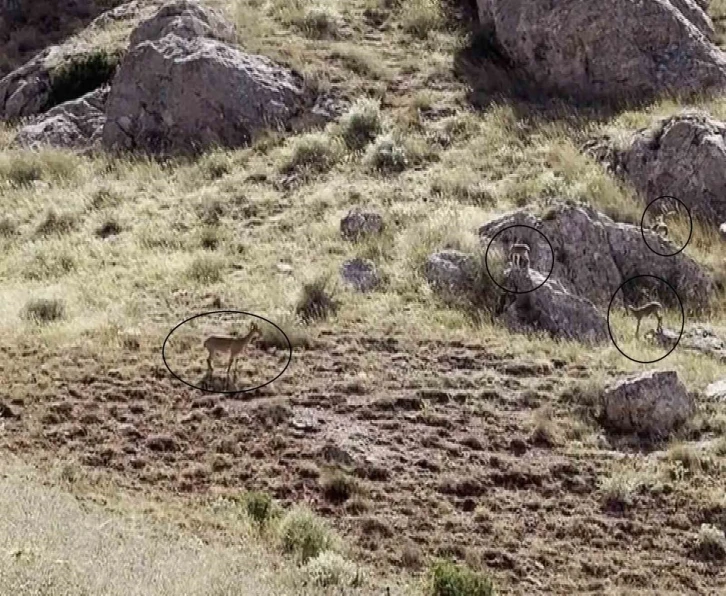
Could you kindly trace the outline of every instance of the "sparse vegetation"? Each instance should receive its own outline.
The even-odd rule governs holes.
[[[430,573],[431,577],[429,592],[430,596],[494,596],[495,592],[492,582],[486,575],[477,572],[465,566],[448,561],[438,561],[432,568]]]
[[[247,515],[256,523],[261,526],[268,524],[272,518],[278,514],[277,508],[271,497],[267,493],[257,492],[249,492],[242,499]]]
[[[329,277],[324,276],[318,278],[311,282],[304,285],[302,289],[302,294],[298,302],[296,309],[296,313],[304,320],[309,322],[319,320],[323,320],[336,314],[340,305],[339,299],[335,298],[331,289],[331,282]]]
[[[51,73],[49,100],[44,109],[48,109],[56,105],[79,97],[109,82],[115,71],[120,59],[120,54],[113,52],[109,52],[104,49],[100,49],[74,57],[57,68]]]
[[[376,138],[382,129],[381,115],[378,103],[370,99],[365,99],[357,102],[341,120],[340,127],[340,134],[348,148],[352,150],[361,150]]]
[[[325,475],[321,482],[323,493],[327,499],[334,503],[339,504],[349,500],[354,494],[360,491],[358,481],[354,478],[339,470],[334,470]]]
[[[326,172],[336,164],[341,156],[341,148],[338,141],[323,133],[310,133],[294,141],[290,155],[284,164],[283,171],[292,172],[299,172],[305,174],[318,174]]]
[[[335,552],[325,551],[310,560],[305,566],[305,572],[311,585],[323,588],[336,586],[341,587],[348,587],[356,585],[360,583],[360,572],[356,565],[343,557],[343,556]]]
[[[51,299],[41,298],[30,300],[25,306],[23,310],[22,317],[27,320],[43,324],[51,323],[63,319],[66,315],[66,309],[64,301],[59,299]]]
[[[303,507],[295,507],[286,513],[280,522],[279,533],[283,551],[292,555],[303,564],[327,551],[337,551],[339,540],[325,522],[309,510]]]
[[[406,169],[409,162],[406,148],[400,140],[390,134],[377,139],[375,143],[369,147],[366,156],[366,162],[370,168],[384,174],[399,173]]]
[[[710,560],[721,561],[726,560],[726,536],[723,530],[709,524],[702,524],[698,533],[696,547],[697,552],[703,559]]]

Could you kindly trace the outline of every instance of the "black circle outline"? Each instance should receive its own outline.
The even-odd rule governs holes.
[[[283,330],[278,325],[266,318],[256,314],[244,311],[228,310],[219,310],[217,311],[210,311],[197,314],[184,320],[178,324],[169,332],[164,341],[162,347],[162,359],[167,369],[175,378],[191,388],[199,390],[205,393],[234,394],[250,392],[266,386],[270,384],[282,376],[289,366],[292,360],[293,348],[289,338]],[[165,348],[168,341],[174,331],[184,324],[196,318],[216,313],[228,313],[248,315],[265,321],[275,327],[284,336],[287,343],[289,355],[286,365],[278,375],[266,383],[259,385],[249,389],[228,391],[211,391],[191,384],[180,377],[171,369],[166,360],[165,353]]]
[[[488,274],[494,283],[501,289],[507,292],[515,294],[526,294],[535,291],[544,285],[551,276],[554,268],[555,256],[553,246],[545,234],[540,230],[525,224],[512,224],[514,225],[507,226],[498,231],[492,238],[489,243],[485,252],[485,266]],[[549,273],[543,281],[533,289],[525,291],[517,291],[508,289],[501,285],[495,280],[490,271],[488,265],[488,255],[489,249],[497,236],[505,231],[515,227],[523,227],[531,229],[540,234],[546,241],[550,248],[552,256],[552,264]]]
[[[660,277],[648,274],[641,274],[632,277],[622,282],[613,295],[610,301],[608,308],[607,319],[609,335],[612,343],[620,353],[631,361],[642,364],[652,364],[661,361],[673,352],[678,345],[683,335],[685,324],[685,312],[682,300],[673,287],[666,281]],[[665,284],[673,292],[677,299],[681,310],[682,320],[682,324],[678,339],[670,350],[664,355],[656,360],[648,361],[640,361],[629,356],[622,351],[617,344],[614,339],[610,324],[610,313],[614,300],[624,285],[636,279],[645,277],[653,278]]]
[[[682,252],[691,241],[693,234],[693,218],[690,210],[685,203],[676,197],[668,195],[662,195],[650,202],[644,209],[640,224],[642,237],[644,242],[651,252],[660,256],[667,257],[675,256]],[[673,253],[661,253],[653,249],[647,241],[644,232],[644,223],[645,215],[652,204],[661,199],[673,199],[681,204],[685,208],[689,218],[690,229],[688,238],[680,249]]]

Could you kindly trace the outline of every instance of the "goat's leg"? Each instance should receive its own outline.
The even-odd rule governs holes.
[[[635,336],[637,338],[639,338],[639,330],[641,319],[639,318],[638,317],[637,322]]]

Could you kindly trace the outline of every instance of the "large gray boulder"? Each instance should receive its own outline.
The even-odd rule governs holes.
[[[554,262],[551,278],[559,282],[570,292],[588,299],[601,309],[606,309],[619,286],[628,279],[646,273],[663,279],[673,287],[682,301],[690,307],[704,306],[713,294],[715,287],[713,279],[699,264],[682,252],[669,258],[664,258],[653,252],[643,240],[639,225],[619,223],[587,206],[559,202],[554,204],[540,217],[523,210],[514,212],[487,223],[478,228],[483,247],[493,238],[507,246],[516,239],[533,247],[531,267],[542,273],[547,273],[554,253]],[[671,307],[677,307],[677,301],[667,286],[651,278],[642,278],[633,284],[652,291]],[[663,254],[675,253],[677,248],[648,230],[648,244]],[[516,227],[497,235],[499,231],[514,225],[527,225],[536,229]],[[542,233],[550,241],[552,251],[542,237]],[[637,301],[637,296],[628,296],[628,300]]]
[[[130,36],[130,46],[134,46],[144,41],[157,40],[162,38],[171,33],[179,37],[187,39],[193,39],[197,37],[204,37],[214,39],[231,44],[235,43],[237,38],[234,26],[216,11],[194,0],[175,0],[163,6],[157,13],[137,26]]]
[[[37,117],[30,123],[22,127],[18,132],[14,140],[14,144],[20,147],[34,149],[43,146],[49,146],[77,150],[84,150],[92,148],[100,142],[102,130],[106,119],[104,111],[109,91],[108,87],[103,87],[85,95],[78,99],[58,105],[47,112]]]
[[[586,101],[601,100],[617,102],[648,99],[664,94],[689,94],[726,89],[726,56],[707,38],[713,34],[713,26],[701,7],[691,0],[558,0],[477,0],[481,23],[492,32],[498,44],[513,64],[520,69],[543,91]]]
[[[685,423],[695,413],[695,403],[675,371],[649,371],[619,381],[604,391],[603,398],[603,424],[613,431],[620,433],[630,433],[647,436],[651,438],[665,438]]]
[[[130,49],[121,64],[113,82],[107,105],[107,119],[103,132],[103,146],[110,150],[134,150],[157,154],[191,154],[214,146],[237,147],[247,145],[257,133],[270,128],[283,127],[304,110],[307,98],[303,88],[302,77],[262,56],[250,55],[217,40],[201,37],[186,40],[172,33],[158,40],[145,41]]]
[[[506,287],[526,292],[508,295],[500,315],[502,322],[513,332],[534,332],[543,331],[556,338],[583,342],[593,344],[606,342],[609,338],[607,320],[604,313],[587,299],[568,292],[561,284],[551,279],[546,281],[544,275],[534,270],[528,271],[516,269],[508,271]],[[525,291],[531,288],[537,288],[532,291]]]
[[[651,127],[635,132],[629,140],[619,146],[606,138],[587,143],[586,150],[620,177],[630,182],[647,203],[663,195],[673,196],[687,205],[693,216],[718,224],[726,220],[726,123],[714,120],[705,114],[689,111],[660,120]]]

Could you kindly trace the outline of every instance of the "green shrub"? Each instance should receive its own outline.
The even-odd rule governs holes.
[[[293,555],[300,563],[305,563],[321,554],[322,552],[330,550],[337,550],[337,538],[325,522],[311,511],[303,507],[295,507],[286,513],[280,523],[279,530],[281,544],[284,552]]]
[[[261,526],[267,524],[276,513],[275,503],[269,494],[262,492],[253,491],[246,494],[243,499],[245,510],[248,516],[255,522]]]
[[[337,139],[331,138],[327,135],[322,133],[311,133],[298,138],[294,142],[291,154],[286,161],[283,168],[284,172],[322,173],[327,171],[338,162],[342,154],[340,144]]]
[[[399,173],[406,169],[408,162],[407,151],[403,144],[397,139],[390,135],[378,139],[375,144],[369,147],[366,157],[366,163],[372,169],[382,173]]]
[[[339,32],[339,16],[327,7],[318,6],[314,6],[306,9],[304,13],[293,21],[294,25],[307,37],[313,39],[332,39],[337,37]]]
[[[330,587],[334,586],[347,587],[360,584],[360,575],[356,565],[338,553],[326,551],[313,558],[305,565],[304,572],[309,583],[317,587]]]
[[[296,308],[296,314],[300,316],[304,321],[309,322],[317,320],[324,320],[337,313],[340,305],[339,301],[334,298],[331,292],[328,288],[330,278],[322,277],[314,281],[303,286],[301,295]]]
[[[76,221],[73,215],[69,213],[59,213],[54,209],[50,208],[46,212],[36,229],[36,234],[40,236],[47,236],[57,234],[65,234],[73,231],[76,227]]]
[[[430,31],[434,31],[442,28],[445,23],[445,17],[442,5],[441,0],[408,0],[402,5],[401,12],[401,17],[404,30],[420,38],[425,39],[428,35]]]
[[[0,237],[4,237],[8,238],[16,235],[18,231],[17,224],[14,220],[6,216],[0,217]]]
[[[120,53],[110,53],[102,49],[74,57],[68,62],[63,64],[52,72],[50,83],[51,87],[49,99],[45,107],[46,110],[56,105],[79,97],[102,86],[110,81],[114,74],[120,59]]]
[[[494,596],[495,593],[493,583],[488,577],[469,568],[449,561],[440,561],[433,566],[431,572],[430,596]]]
[[[343,139],[347,147],[352,150],[360,150],[373,141],[382,130],[381,115],[378,102],[370,99],[363,99],[355,103],[349,111],[342,118],[340,124],[340,135]]]
[[[211,284],[221,281],[225,263],[222,259],[210,254],[204,254],[195,258],[189,266],[187,273],[188,277],[195,281],[200,283]]]
[[[38,323],[45,324],[60,320],[64,318],[66,314],[65,303],[59,299],[33,299],[26,304],[21,313],[21,318]]]
[[[324,496],[330,501],[338,504],[343,503],[352,497],[355,493],[359,492],[360,488],[356,479],[351,477],[338,469],[325,475],[321,481],[321,485]]]

